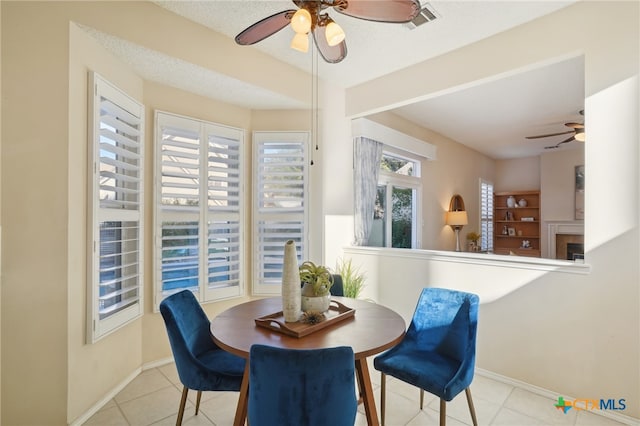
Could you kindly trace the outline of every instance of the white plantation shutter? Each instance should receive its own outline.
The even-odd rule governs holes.
[[[210,301],[241,295],[242,247],[242,145],[244,137],[242,130],[236,129],[162,112],[156,112],[156,192],[158,201],[155,212],[156,240],[155,261],[156,307],[165,296],[187,288],[195,293],[200,301]]]
[[[89,194],[91,219],[88,232],[90,248],[89,271],[87,340],[93,342],[142,314],[143,232],[142,226],[143,210],[143,149],[144,109],[142,105],[112,85],[95,73],[90,73],[89,82],[92,92],[89,103],[89,124],[91,141],[89,152],[90,189]]]
[[[481,179],[480,182],[480,229],[481,237],[480,242],[482,251],[493,251],[494,231],[494,189],[492,183]]]
[[[306,226],[308,215],[308,165],[307,150],[309,134],[304,132],[255,132],[253,136],[254,150],[254,259],[253,294],[279,294],[281,290],[284,245],[287,240],[295,240],[299,263],[306,258],[307,242],[307,233]]]

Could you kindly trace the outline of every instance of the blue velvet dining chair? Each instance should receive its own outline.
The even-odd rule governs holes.
[[[239,391],[241,384],[245,366],[245,360],[221,349],[214,342],[210,333],[210,321],[191,291],[183,290],[164,299],[160,305],[160,311],[164,320],[176,366],[183,390],[176,425],[181,425],[189,388],[197,391],[195,414],[198,414],[202,391]]]
[[[446,402],[450,401],[464,389],[473,423],[477,426],[477,420],[469,387],[474,375],[477,321],[479,299],[477,295],[443,288],[426,288],[422,290],[410,325],[402,341],[397,345],[374,359],[374,368],[381,372],[381,418],[384,426],[385,409],[386,374],[420,388],[420,409],[423,408],[424,390],[440,397],[440,425],[444,426],[446,421]]]
[[[287,349],[255,344],[250,349],[249,367],[250,373],[248,399],[248,423],[252,426],[301,426],[353,426],[355,421],[357,406],[355,389],[354,352],[349,346],[318,349]]]
[[[330,291],[331,295],[336,296],[344,296],[344,292],[343,281],[342,276],[339,274],[332,274],[333,276],[333,283],[330,289]]]

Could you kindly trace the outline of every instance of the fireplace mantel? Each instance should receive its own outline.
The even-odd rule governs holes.
[[[550,258],[554,259],[557,257],[556,248],[556,236],[565,234],[570,235],[580,235],[584,236],[584,222],[580,221],[555,221],[553,222],[546,222],[548,233],[548,254]]]

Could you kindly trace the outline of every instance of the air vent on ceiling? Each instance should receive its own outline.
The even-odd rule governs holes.
[[[432,21],[438,19],[439,15],[435,10],[429,3],[425,3],[423,7],[417,16],[411,21],[406,24],[410,29],[414,29],[419,26]]]

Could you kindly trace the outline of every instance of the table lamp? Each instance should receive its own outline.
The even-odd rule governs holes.
[[[459,233],[463,226],[468,224],[468,220],[467,213],[464,209],[464,203],[460,195],[454,195],[451,200],[449,210],[446,216],[446,224],[452,227],[455,232],[456,238],[456,250],[457,252],[461,251],[460,246]]]

